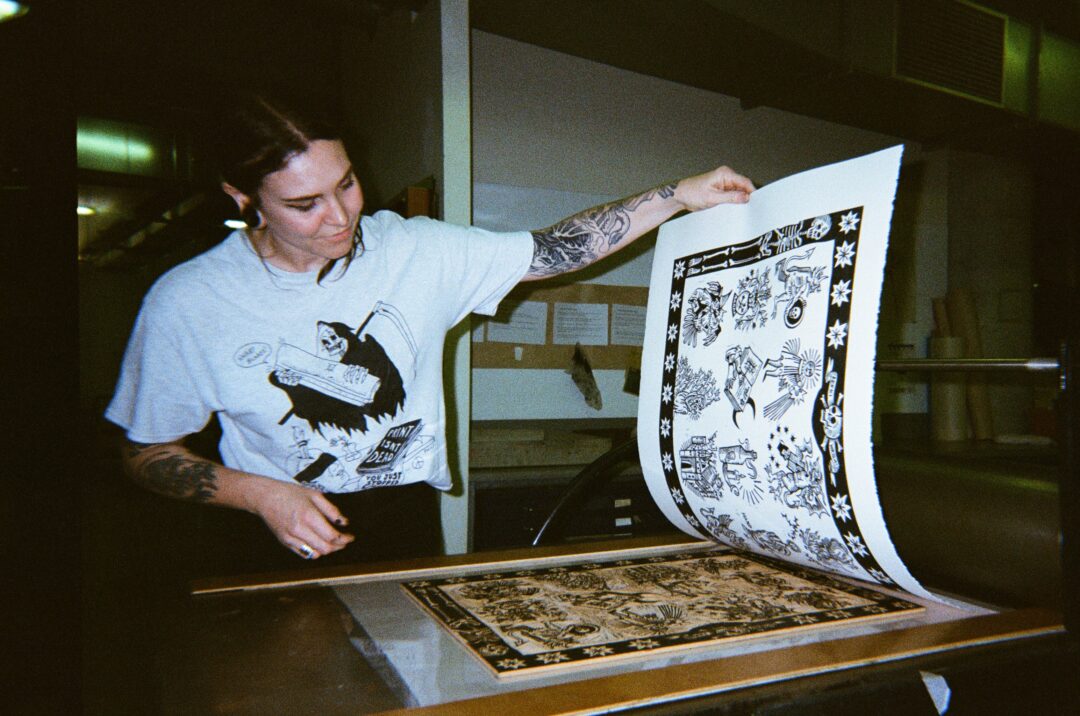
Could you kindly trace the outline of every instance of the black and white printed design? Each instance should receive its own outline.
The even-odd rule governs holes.
[[[686,486],[699,497],[717,500],[728,494],[754,504],[761,501],[764,491],[754,463],[757,453],[750,449],[748,440],[743,443],[716,448],[715,433],[707,438],[703,436],[693,436],[683,444],[679,452],[680,468]]]
[[[678,258],[672,266],[665,362],[677,366],[661,387],[659,437],[667,486],[686,519],[730,543],[755,546],[759,551],[865,578],[884,573],[864,543],[848,492],[843,457],[842,389],[849,337],[850,298],[854,285],[863,207],[850,208],[787,225],[735,245]],[[732,446],[717,446],[718,436],[691,432],[682,437],[680,418],[699,422],[723,394],[732,426],[740,430],[725,437]],[[757,526],[751,512],[741,511],[741,522],[731,519],[732,498],[753,506],[767,500],[798,528],[787,534]],[[730,316],[722,309],[729,299],[721,285],[734,285]],[[710,365],[727,367],[722,390]],[[726,335],[741,337],[738,343],[723,344]],[[754,462],[760,454],[762,475]],[[756,405],[768,400],[759,414]]]
[[[396,423],[407,401],[407,380],[414,375],[417,345],[403,316],[393,306],[380,302],[355,328],[341,321],[318,321],[314,327],[313,349],[280,341],[269,366],[268,385],[287,394],[291,407],[278,422],[287,428],[292,438],[287,462],[294,481],[319,490],[347,492],[406,483],[405,470],[423,468],[426,455],[434,450],[434,436],[423,433],[423,420],[417,419]],[[266,342],[243,345],[233,358],[242,368],[262,365],[270,347]]]
[[[851,620],[913,614],[924,607],[874,590],[849,584],[824,574],[761,556],[719,550],[714,551],[628,559],[407,582],[401,587],[499,677],[513,677],[564,665],[593,663],[802,628],[812,628]],[[800,548],[792,542],[788,545],[774,535],[754,532],[752,538],[779,554]],[[721,532],[729,529],[730,516],[705,513]]]
[[[800,350],[800,339],[791,339],[785,342],[778,358],[768,360],[765,366],[765,376],[777,379],[780,396],[765,407],[764,415],[771,420],[779,420],[792,405],[802,403],[808,391],[819,377],[821,368],[819,352],[815,349]]]
[[[661,510],[682,530],[756,552],[865,580],[897,585],[922,596],[934,598],[906,569],[889,537],[874,481],[871,423],[877,320],[889,228],[903,148],[896,147],[788,177],[759,189],[744,206],[725,206],[684,216],[661,227],[654,257],[644,343],[638,425],[639,450],[647,484]]]
[[[756,412],[756,406],[750,395],[761,373],[764,364],[761,359],[754,351],[752,347],[743,345],[729,347],[725,354],[725,359],[727,363],[727,375],[724,392],[732,406],[732,423],[738,425],[738,415],[749,406],[751,410]]]
[[[715,375],[710,371],[704,368],[693,368],[687,358],[681,357],[678,363],[673,391],[672,409],[676,413],[686,415],[695,420],[700,417],[702,411],[721,397],[721,391],[717,385]]]
[[[724,307],[731,295],[730,291],[724,292],[719,282],[709,282],[706,286],[697,288],[688,300],[684,312],[683,339],[689,346],[696,346],[700,334],[704,346],[709,346],[718,338],[722,330],[722,320],[724,316]]]

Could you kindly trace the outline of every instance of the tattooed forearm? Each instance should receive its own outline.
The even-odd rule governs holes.
[[[655,198],[670,198],[674,196],[677,182],[669,182],[634,197],[632,197],[624,201],[628,209],[632,211],[642,204]]]
[[[534,240],[534,254],[529,273],[534,276],[553,276],[579,269],[594,262],[626,238],[631,229],[631,214],[644,204],[658,198],[674,197],[675,183],[669,183],[621,201],[609,203],[580,212],[545,229],[532,232]]]
[[[168,446],[128,443],[124,448],[124,455],[131,478],[136,482],[153,491],[165,496],[199,502],[209,502],[217,492],[217,478],[214,464],[200,458],[189,458],[172,452]]]

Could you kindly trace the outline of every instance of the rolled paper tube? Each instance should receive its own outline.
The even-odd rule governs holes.
[[[947,301],[948,314],[953,334],[963,337],[965,346],[965,357],[972,358],[983,357],[975,304],[970,293],[962,289],[953,289],[948,292]],[[977,440],[993,440],[994,434],[992,410],[984,377],[969,374],[966,378],[968,411],[971,422],[973,436]]]
[[[955,442],[967,440],[968,435],[968,425],[966,405],[966,388],[963,373],[931,373],[930,390],[930,415],[932,440],[939,442]],[[930,342],[931,358],[961,358],[964,352],[964,340],[956,335],[944,337],[931,337]]]

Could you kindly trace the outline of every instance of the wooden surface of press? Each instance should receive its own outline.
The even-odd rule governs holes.
[[[662,535],[566,544],[542,547],[528,547],[502,550],[327,567],[314,566],[297,570],[201,579],[192,583],[190,591],[193,595],[206,595],[255,590],[318,586],[392,579],[414,579],[428,576],[451,575],[465,569],[483,569],[511,564],[520,569],[578,559],[583,555],[594,557],[614,555],[642,556],[665,553],[673,550],[710,549],[717,547],[715,542],[697,539],[684,534]]]

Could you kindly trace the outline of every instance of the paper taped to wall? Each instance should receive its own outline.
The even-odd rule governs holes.
[[[897,585],[920,596],[931,597],[903,565],[887,532],[874,477],[871,437],[871,414],[877,321],[888,235],[902,152],[901,146],[802,173],[758,189],[747,204],[722,206],[684,216],[661,227],[655,251],[646,321],[638,418],[638,438],[643,471],[654,498],[669,520],[688,533],[776,558],[885,585]]]

